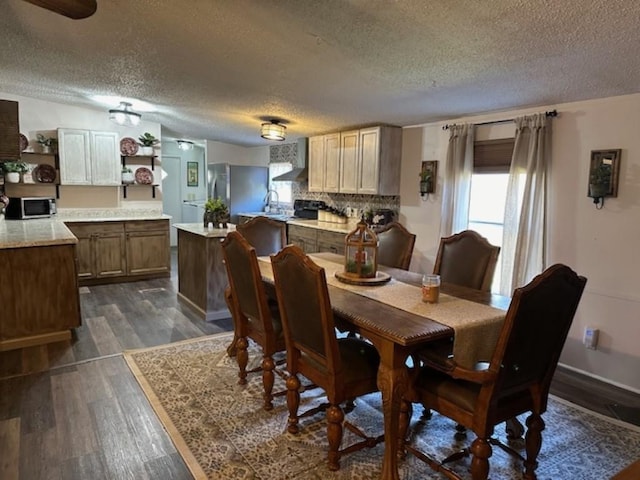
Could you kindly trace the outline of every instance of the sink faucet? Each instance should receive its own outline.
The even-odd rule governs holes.
[[[276,195],[276,212],[280,212],[279,201],[279,195],[277,191],[272,189],[269,189],[266,194],[263,200],[264,203],[266,201],[270,211],[272,210],[271,203],[272,197],[272,193]]]

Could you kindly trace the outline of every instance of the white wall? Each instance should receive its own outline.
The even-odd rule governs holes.
[[[561,363],[591,375],[640,392],[640,254],[636,251],[640,240],[640,102],[640,94],[506,112],[496,115],[461,118],[439,123],[405,128],[403,132],[403,145],[400,219],[417,237],[411,269],[417,271],[432,270],[438,244],[442,185],[449,132],[440,128],[446,123],[479,122],[511,118],[518,115],[557,109],[559,116],[552,120],[552,164],[549,183],[548,242],[547,264],[565,263],[589,280],[561,358]],[[606,198],[603,210],[596,210],[591,198],[587,197],[588,172],[591,150],[622,149],[618,198]],[[424,160],[439,160],[437,191],[426,201],[421,201],[418,189],[420,163]],[[515,128],[512,123],[477,127],[476,139],[501,138],[513,136]],[[600,328],[598,350],[589,350],[582,346],[583,331],[586,325]]]
[[[269,160],[269,150],[267,146],[261,147],[254,147],[250,148],[213,141],[207,141],[206,146],[207,164],[218,163],[228,163],[234,165],[243,165],[268,166]]]

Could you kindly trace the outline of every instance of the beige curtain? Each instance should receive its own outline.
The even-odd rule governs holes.
[[[502,268],[500,294],[511,296],[515,288],[525,285],[536,275],[543,271],[545,263],[545,233],[546,177],[550,162],[550,134],[549,121],[545,113],[516,118],[516,135],[507,193],[502,250]]]
[[[447,159],[443,189],[443,197],[441,217],[440,236],[445,237],[467,229],[470,197],[471,179],[473,168],[473,159],[475,126],[471,124],[449,126],[450,134],[447,155]]]

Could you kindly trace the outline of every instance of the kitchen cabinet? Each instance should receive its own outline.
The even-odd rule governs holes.
[[[154,274],[170,272],[170,253],[169,220],[141,220],[125,222],[126,244],[126,272],[128,276]]]
[[[298,246],[307,254],[317,252],[317,229],[308,227],[304,227],[297,225],[288,224],[288,244],[293,244]]]
[[[309,192],[336,192],[350,194],[392,195],[399,195],[400,187],[400,169],[402,134],[401,128],[390,126],[376,126],[313,137],[309,140]]]
[[[114,132],[105,132],[75,129],[58,129],[58,141],[60,164],[60,184],[65,185],[84,185],[121,186],[121,171],[118,138],[118,134]]]
[[[345,253],[345,240],[346,234],[324,230],[318,230],[317,235],[317,252],[330,252],[342,255]]]
[[[104,279],[111,277],[123,277],[126,273],[126,252],[124,222],[69,222],[67,226],[78,239],[77,248],[78,274],[80,280]]]
[[[66,225],[78,239],[77,252],[78,275],[81,285],[92,285],[170,276],[170,252],[169,219],[151,220],[104,221],[88,222],[67,222]]]
[[[0,263],[3,268],[3,277],[5,281],[0,291],[0,303],[2,310],[0,317],[0,352],[71,339],[71,329],[81,326],[81,317],[78,281],[76,270],[76,244],[70,243],[0,249]]]
[[[309,167],[308,190],[311,192],[339,192],[340,166],[340,145],[341,133],[330,134],[312,137],[309,140]]]
[[[340,133],[340,172],[339,193],[358,193],[359,179],[359,174],[360,170],[359,165],[360,161],[359,138],[359,130]]]

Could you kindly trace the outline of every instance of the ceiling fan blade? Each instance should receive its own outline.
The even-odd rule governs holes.
[[[84,19],[94,14],[97,9],[97,0],[23,0],[34,5],[44,8],[72,19]]]

